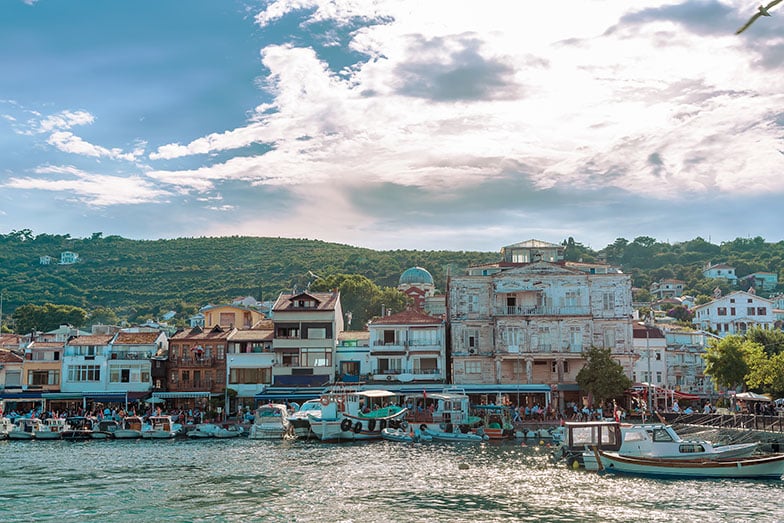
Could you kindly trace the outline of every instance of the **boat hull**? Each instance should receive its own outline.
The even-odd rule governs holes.
[[[784,454],[775,454],[766,456],[747,458],[708,459],[696,460],[627,457],[611,452],[596,451],[600,465],[598,469],[613,473],[661,477],[723,478],[781,479],[784,474]]]

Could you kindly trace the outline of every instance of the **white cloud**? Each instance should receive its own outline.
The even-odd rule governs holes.
[[[46,117],[39,121],[36,127],[36,131],[40,133],[47,133],[58,130],[70,129],[75,126],[92,124],[94,121],[94,116],[86,111],[62,111],[60,113]]]
[[[13,177],[0,184],[0,187],[11,189],[49,191],[61,194],[64,198],[76,200],[87,206],[100,207],[115,205],[140,204],[156,201],[161,202],[170,194],[154,186],[150,181],[138,176],[127,177],[87,173],[73,167],[50,166],[37,169],[36,173],[43,176],[37,178],[29,177]]]
[[[116,160],[135,161],[138,154],[144,152],[138,149],[131,153],[127,153],[118,148],[109,149],[89,143],[67,131],[58,131],[52,133],[48,139],[48,143],[54,146],[59,150],[69,153],[99,158],[104,157]]]

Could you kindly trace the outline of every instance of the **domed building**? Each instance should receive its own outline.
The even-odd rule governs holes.
[[[417,266],[409,268],[402,273],[399,280],[399,284],[397,288],[412,299],[415,307],[424,311],[426,298],[431,297],[435,294],[435,287],[433,277],[426,269]]]

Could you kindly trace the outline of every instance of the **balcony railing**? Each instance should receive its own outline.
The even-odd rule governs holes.
[[[538,307],[516,306],[495,307],[495,314],[499,316],[581,316],[590,315],[590,308],[578,306],[556,307]]]
[[[170,363],[176,366],[183,366],[206,367],[211,367],[215,366],[217,359],[214,357],[170,357]]]
[[[118,351],[113,351],[110,357],[111,359],[128,360],[132,360],[149,359],[152,357],[152,353],[148,351],[146,352],[119,351]]]

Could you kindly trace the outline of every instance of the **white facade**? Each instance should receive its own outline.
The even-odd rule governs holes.
[[[529,263],[503,263],[470,268],[466,276],[451,277],[447,292],[448,313],[451,331],[452,379],[455,384],[546,384],[559,389],[566,384],[575,385],[577,374],[584,364],[583,351],[593,346],[610,348],[620,361],[632,351],[632,297],[630,276],[615,270],[602,271],[591,265],[587,270],[572,267],[565,263],[539,262]],[[527,255],[520,250],[528,242],[524,242],[502,252],[514,252],[515,259],[537,259],[545,246],[531,243],[532,254]],[[542,258],[562,259],[554,244],[547,244],[554,252],[544,251]]]
[[[329,293],[306,292],[298,294],[280,294],[273,308],[274,335],[272,347],[276,358],[273,373],[273,385],[287,386],[324,384],[332,381],[336,371],[334,359],[338,333],[343,330],[344,324],[339,292]]]
[[[728,280],[731,284],[737,284],[737,277],[735,273],[735,268],[729,265],[723,263],[712,265],[709,262],[703,271],[704,278],[717,279],[719,278]]]
[[[247,405],[252,405],[252,399],[256,394],[264,391],[266,386],[272,385],[272,372],[275,361],[275,354],[272,349],[273,324],[268,320],[262,328],[237,330],[228,337],[227,358],[226,362],[227,366],[228,387],[236,391],[238,398],[244,398],[241,403]]]
[[[638,323],[634,328],[634,343],[633,352],[635,356],[631,379],[636,383],[646,383],[661,387],[666,387],[668,380],[668,372],[666,352],[667,346],[666,337],[659,328]]]
[[[415,310],[408,310],[395,314],[370,321],[369,330],[371,377],[372,381],[401,382],[446,382],[445,322],[441,318],[428,315]]]
[[[758,296],[752,293],[741,291],[736,291],[694,308],[695,317],[693,321],[700,329],[714,331],[721,337],[731,334],[742,334],[752,327],[760,327],[764,329],[772,329],[775,322],[773,301]]]
[[[650,285],[650,293],[658,299],[678,297],[682,295],[685,283],[683,281],[672,279],[663,279]]]

